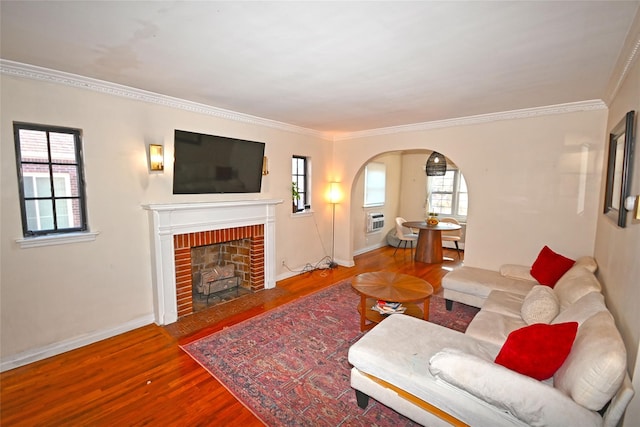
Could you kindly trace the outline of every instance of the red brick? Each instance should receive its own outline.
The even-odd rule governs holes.
[[[192,293],[192,276],[193,278],[191,247],[204,246],[229,242],[223,249],[223,259],[234,263],[242,280],[242,285],[255,291],[264,289],[265,276],[264,271],[264,224],[239,227],[233,229],[211,230],[195,233],[182,234],[174,236],[176,279],[176,286],[178,305],[178,317],[191,314],[193,310]]]

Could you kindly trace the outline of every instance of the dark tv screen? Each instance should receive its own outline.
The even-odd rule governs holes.
[[[232,138],[175,130],[174,151],[174,163],[173,194],[241,193],[257,193],[261,192],[262,168],[265,144],[263,143]]]

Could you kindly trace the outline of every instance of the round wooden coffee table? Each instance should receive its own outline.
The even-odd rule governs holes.
[[[406,308],[405,314],[428,320],[430,298],[433,293],[433,288],[430,283],[417,277],[399,273],[380,271],[360,274],[354,277],[351,284],[353,288],[361,297],[359,307],[361,332],[370,329],[387,316],[371,309],[379,300],[402,303]]]

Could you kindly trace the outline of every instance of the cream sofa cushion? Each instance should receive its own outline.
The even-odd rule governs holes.
[[[489,295],[482,307],[482,311],[488,311],[512,317],[521,318],[521,309],[525,296],[525,295],[516,294],[511,292],[493,290]]]
[[[599,292],[590,292],[560,312],[556,318],[550,323],[554,324],[575,321],[580,325],[597,313],[603,311],[608,311],[604,301],[604,296]]]
[[[583,256],[578,258],[575,262],[574,266],[580,266],[585,268],[592,273],[594,273],[597,271],[598,267],[597,263],[593,257],[589,256]]]
[[[531,266],[527,266],[515,264],[505,264],[500,267],[499,271],[502,276],[516,279],[532,281],[538,281],[530,274]],[[589,256],[583,256],[576,259],[574,266],[580,266],[585,268],[592,273],[596,272],[598,268],[597,263],[593,257]]]
[[[534,280],[533,282],[501,276],[500,272],[473,267],[464,266],[447,273],[442,280],[442,286],[446,289],[451,289],[485,298],[494,290],[501,290],[526,295],[533,285],[538,284]]]
[[[594,274],[582,265],[578,265],[573,267],[564,274],[557,282],[553,289],[560,302],[561,310],[572,304],[583,296],[594,291],[601,291],[601,286]]]
[[[527,325],[521,317],[510,316],[482,309],[474,318],[465,331],[465,335],[470,336],[482,341],[492,343],[499,347],[503,345],[510,333]]]
[[[521,280],[533,281],[537,282],[535,278],[530,274],[531,266],[526,266],[514,264],[505,264],[500,267],[500,274],[503,276]]]
[[[486,402],[512,414],[530,426],[600,426],[602,419],[596,414],[575,404],[569,397],[545,383],[523,375],[480,357],[455,349],[445,348],[430,358],[429,369],[433,375],[469,393]]]
[[[529,325],[536,323],[540,323],[549,324],[558,314],[560,310],[560,303],[552,288],[542,285],[535,285],[525,297],[521,307],[521,315],[523,320]]]
[[[578,404],[595,411],[600,410],[614,395],[622,383],[626,374],[626,351],[621,337],[615,325],[612,315],[607,311],[602,311],[592,316],[580,326],[571,351],[564,363],[554,375],[554,386],[568,395]]]
[[[391,383],[418,396],[431,392],[428,382],[424,376],[426,370],[428,374],[428,362],[431,357],[443,348],[455,348],[470,354],[475,354],[489,360],[493,360],[500,350],[500,346],[478,341],[463,333],[403,314],[391,314],[383,320],[349,348],[348,357],[349,363],[361,371]]]

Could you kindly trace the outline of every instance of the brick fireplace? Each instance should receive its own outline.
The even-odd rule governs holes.
[[[174,246],[176,281],[177,314],[179,318],[193,313],[192,248],[245,239],[250,240],[249,282],[250,290],[255,291],[264,289],[264,224],[256,224],[256,225],[204,231],[177,235],[174,236]]]
[[[173,323],[180,317],[192,313],[191,276],[191,247],[205,245],[246,238],[251,240],[251,288],[255,290],[273,288],[275,284],[275,206],[283,200],[263,200],[143,205],[150,213],[152,268],[152,277],[154,297],[154,310],[155,322],[160,325]]]

